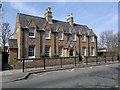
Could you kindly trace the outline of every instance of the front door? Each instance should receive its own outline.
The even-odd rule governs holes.
[[[73,50],[70,50],[69,52],[70,56],[73,56]]]

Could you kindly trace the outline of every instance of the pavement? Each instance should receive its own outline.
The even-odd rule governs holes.
[[[17,81],[21,80],[26,79],[31,75],[33,74],[46,72],[53,71],[63,70],[67,69],[78,68],[82,68],[86,67],[95,66],[107,64],[111,64],[118,63],[118,62],[116,59],[114,62],[110,61],[108,62],[107,60],[107,63],[103,62],[101,62],[97,64],[95,63],[97,62],[89,63],[88,62],[88,66],[86,63],[82,63],[76,64],[76,67],[75,64],[63,65],[61,69],[61,66],[54,66],[46,67],[45,71],[43,67],[37,68],[31,68],[25,69],[25,72],[22,72],[22,69],[15,69],[11,70],[3,71],[0,72],[0,76],[2,77],[2,81],[0,81],[0,82],[4,83],[8,82]]]
[[[114,64],[103,64],[95,66],[89,66],[82,68],[76,68],[61,70],[47,72],[34,74],[31,74],[28,79],[24,80],[15,81],[6,83],[3,83],[2,86],[3,90],[7,88],[10,88],[12,90],[14,88],[22,90],[21,89],[35,90],[37,88],[41,90],[43,88],[61,88],[93,88],[104,88],[108,90],[120,90],[115,88],[119,88],[119,84],[118,82],[119,78],[118,75],[118,71],[119,67],[117,66],[120,64],[116,63],[112,63]]]

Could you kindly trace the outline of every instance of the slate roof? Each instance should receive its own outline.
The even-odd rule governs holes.
[[[20,22],[20,26],[23,28],[27,28],[26,27],[31,21],[32,19],[33,21],[39,30],[43,30],[44,26],[46,23],[46,22],[45,18],[40,17],[36,16],[26,15],[27,14],[18,13],[18,17]],[[59,24],[60,25],[63,27],[63,28],[65,32],[65,33],[69,33],[69,29],[72,28],[72,27],[70,26],[68,22],[67,22],[56,20],[53,19],[53,24],[50,24],[53,30],[56,30]],[[75,28],[75,29],[78,33],[78,30],[91,30],[85,25],[81,25],[74,23],[74,27],[73,28]]]
[[[9,39],[8,44],[9,44],[9,48],[12,48],[17,49],[18,48],[17,39]]]

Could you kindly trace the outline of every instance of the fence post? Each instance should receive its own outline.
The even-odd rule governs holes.
[[[98,60],[96,55],[96,64],[98,64]]]
[[[75,67],[76,65],[76,57],[74,58],[75,60]]]
[[[23,73],[24,71],[24,63],[25,63],[23,58]]]
[[[114,62],[113,55],[112,57],[112,62]]]
[[[88,58],[86,56],[86,65],[88,65]]]
[[[62,67],[62,56],[61,58],[61,69]]]
[[[44,71],[45,69],[45,57],[44,59]]]
[[[105,64],[106,62],[106,55],[105,57]]]

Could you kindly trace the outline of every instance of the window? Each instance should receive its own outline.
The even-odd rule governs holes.
[[[86,48],[84,46],[82,49],[82,55],[85,56],[86,56]]]
[[[34,56],[34,52],[35,46],[29,46],[28,55],[30,57]]]
[[[60,58],[61,57],[63,57],[63,47],[59,46],[58,50]]]
[[[94,48],[91,48],[91,56],[94,56]]]
[[[50,47],[46,46],[45,49],[45,54],[47,54],[47,56],[50,56]]]
[[[45,30],[45,37],[46,39],[50,39],[50,31],[49,30]]]
[[[85,41],[86,40],[86,36],[84,35],[82,35],[82,41]]]
[[[34,34],[34,28],[30,28],[29,31],[29,37],[35,37]]]
[[[58,38],[59,40],[63,40],[63,32],[58,32]]]
[[[71,56],[75,55],[73,54],[74,50],[70,50],[69,52],[70,56]]]
[[[91,42],[94,42],[94,36],[91,36]]]
[[[72,40],[75,41],[76,41],[76,34],[72,34]]]

